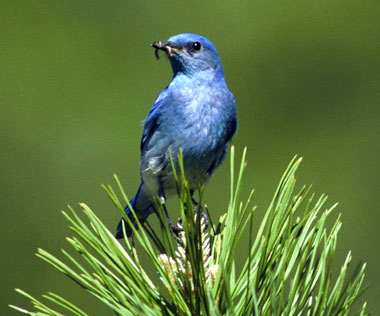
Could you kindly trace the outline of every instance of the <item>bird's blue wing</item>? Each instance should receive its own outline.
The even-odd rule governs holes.
[[[167,88],[160,93],[160,94],[154,103],[144,122],[143,134],[141,140],[140,147],[141,153],[144,153],[149,142],[152,137],[157,129],[158,129],[160,122],[160,107],[163,103],[167,95]]]
[[[216,158],[213,162],[209,167],[207,171],[207,172],[210,176],[214,171],[224,160],[226,156],[227,151],[229,142],[230,142],[237,129],[237,123],[236,112],[234,111],[226,125],[224,139],[225,146],[224,144],[223,149],[220,155],[216,157]],[[235,105],[235,100],[234,98],[232,99],[233,105]]]

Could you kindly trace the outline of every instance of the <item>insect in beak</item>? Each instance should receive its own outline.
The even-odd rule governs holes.
[[[160,49],[161,50],[167,53],[168,56],[170,57],[176,54],[180,49],[180,48],[172,44],[173,43],[158,41],[156,41],[151,44],[151,45],[155,50],[155,52],[154,53],[157,60],[160,58],[159,53]]]

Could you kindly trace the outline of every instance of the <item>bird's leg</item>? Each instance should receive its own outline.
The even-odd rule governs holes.
[[[194,198],[194,194],[195,190],[194,189],[190,189],[190,193],[192,202],[195,206],[198,206],[199,205],[199,201],[198,201]]]
[[[199,216],[200,220],[201,219],[203,218],[205,225],[206,229],[207,229],[210,223],[210,221],[207,206],[205,205],[201,205],[200,201],[197,201],[194,197],[195,190],[194,189],[190,189],[190,193],[196,216]]]

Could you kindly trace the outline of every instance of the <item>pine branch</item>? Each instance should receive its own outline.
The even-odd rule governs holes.
[[[348,276],[352,258],[349,252],[338,274],[334,276],[331,269],[336,250],[337,237],[342,224],[339,215],[331,229],[328,223],[336,204],[326,208],[327,198],[324,194],[318,199],[305,188],[295,192],[295,174],[302,160],[294,157],[283,175],[272,200],[259,226],[254,228],[255,208],[251,206],[253,190],[245,203],[240,202],[240,190],[245,166],[246,149],[235,177],[235,155],[233,147],[231,153],[231,175],[230,200],[226,211],[214,226],[208,215],[208,211],[203,201],[203,190],[199,192],[199,205],[194,205],[182,162],[178,169],[173,169],[177,184],[180,218],[176,225],[170,226],[165,215],[165,205],[158,203],[156,215],[161,225],[157,232],[148,224],[143,227],[135,215],[135,225],[124,215],[124,206],[129,201],[119,180],[115,175],[115,180],[119,194],[110,186],[103,186],[113,203],[134,231],[134,240],[124,239],[120,244],[87,204],[80,203],[82,216],[71,208],[63,213],[74,236],[67,239],[72,252],[62,251],[61,259],[41,249],[37,251],[38,256],[99,300],[117,315],[296,315],[318,316],[323,315],[354,315],[355,302],[362,291],[365,274],[365,263],[352,277]],[[31,302],[34,311],[10,305],[14,309],[23,314],[55,316],[62,315],[87,316],[83,310],[60,296],[50,292],[43,296],[45,303],[20,290],[16,290]],[[239,241],[248,233],[249,249],[245,255]],[[139,259],[144,252],[154,269],[153,273],[148,271],[147,265]],[[368,315],[365,302],[356,315]],[[237,262],[245,260],[241,269],[237,269]],[[153,282],[155,274],[160,278]]]

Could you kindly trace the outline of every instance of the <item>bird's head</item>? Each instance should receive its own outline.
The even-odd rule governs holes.
[[[190,75],[205,71],[223,71],[219,56],[217,50],[210,40],[200,35],[191,33],[183,33],[171,37],[166,41],[155,41],[152,45],[156,50],[156,56],[158,59],[158,51],[161,50],[167,54],[172,66],[174,74],[181,72]]]

